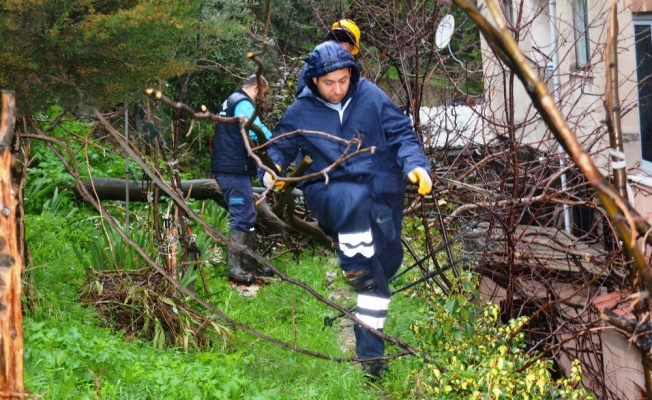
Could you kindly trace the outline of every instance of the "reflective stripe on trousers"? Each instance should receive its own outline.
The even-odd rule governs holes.
[[[391,300],[388,298],[379,297],[368,294],[358,294],[357,304],[356,317],[371,327],[377,329],[383,329],[387,315],[388,308]]]
[[[339,233],[338,236],[339,247],[343,254],[348,257],[352,257],[359,253],[367,258],[371,258],[375,253],[372,232],[370,227],[368,230],[360,232],[343,233]]]

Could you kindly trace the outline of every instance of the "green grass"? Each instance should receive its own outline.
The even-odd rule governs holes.
[[[230,316],[264,334],[300,347],[334,357],[351,357],[353,353],[343,353],[338,344],[339,326],[325,327],[323,323],[324,317],[330,317],[337,313],[297,286],[279,281],[262,288],[254,297],[245,297],[238,294],[226,284],[223,278],[214,277],[210,286],[214,291],[211,302]],[[379,395],[378,389],[367,383],[358,367],[350,363],[339,363],[302,354],[274,345],[245,332],[239,332],[238,336],[242,341],[236,345],[246,349],[256,360],[250,367],[251,376],[268,376],[274,379],[277,385],[283,388],[281,396],[288,399],[302,398],[311,399],[377,399]],[[332,256],[322,257],[305,254],[298,261],[289,256],[273,262],[279,269],[312,287],[325,297],[342,282],[335,282],[331,288],[326,288],[326,271],[338,268],[332,261]],[[348,307],[354,299],[344,300],[341,305]]]
[[[359,368],[351,363],[340,363],[301,354],[269,343],[243,331],[236,330],[235,352],[230,354],[208,352],[199,356],[175,350],[161,350],[144,341],[124,340],[123,335],[101,327],[101,319],[91,309],[79,305],[77,296],[85,277],[83,266],[73,252],[74,247],[81,251],[92,231],[92,220],[72,224],[64,218],[45,213],[27,218],[27,238],[34,262],[28,268],[34,275],[37,308],[28,310],[24,321],[26,386],[33,392],[41,394],[47,399],[73,399],[94,398],[97,389],[103,399],[123,399],[166,398],[162,390],[178,399],[206,398],[333,399],[377,399],[385,395],[380,386],[367,382]],[[231,317],[279,340],[334,357],[350,357],[352,353],[343,353],[337,343],[340,326],[324,327],[323,318],[337,313],[298,287],[278,281],[260,290],[254,297],[244,297],[228,286],[220,267],[207,271],[213,295],[208,300]],[[314,288],[324,296],[344,282],[336,280],[332,287],[326,288],[326,270],[338,271],[331,255],[322,257],[305,254],[299,261],[290,256],[274,261],[277,267]],[[177,375],[185,375],[186,385],[175,384]],[[198,388],[199,394],[185,389],[187,385]],[[352,299],[341,302],[345,307],[351,305]],[[99,378],[99,390],[94,380]]]
[[[256,398],[267,399],[276,398],[277,391],[270,381],[252,380],[246,375],[246,367],[253,358],[239,353],[228,354],[214,353],[186,354],[173,350],[164,351],[156,349],[147,343],[139,341],[125,341],[119,334],[97,327],[97,320],[91,310],[78,309],[71,313],[69,319],[48,319],[38,322],[30,318],[25,319],[25,384],[32,391],[53,399],[90,399],[96,391],[101,399],[120,399],[124,398],[145,399],[179,398],[184,399],[225,398]]]
[[[544,385],[540,393],[569,398],[588,398],[570,389],[573,380],[557,382],[550,379],[549,364],[543,361],[522,372],[504,371],[494,368],[496,360],[509,367],[525,364],[530,356],[523,354],[521,346],[507,346],[506,328],[498,325],[496,308],[484,309],[468,302],[467,297],[475,291],[476,279],[469,273],[462,273],[463,293],[446,297],[437,292],[412,289],[393,295],[385,332],[429,353],[434,361],[446,365],[447,371],[437,376],[432,364],[426,364],[418,357],[397,358],[389,362],[390,370],[379,383],[369,382],[356,364],[309,356],[272,344],[240,329],[235,330],[232,345],[227,351],[204,349],[199,352],[157,348],[148,342],[103,328],[101,319],[92,308],[79,305],[78,294],[85,278],[84,266],[75,254],[91,251],[86,245],[96,230],[93,219],[82,210],[67,218],[47,212],[26,216],[27,238],[32,260],[27,269],[34,279],[34,300],[25,298],[24,338],[25,342],[25,385],[31,392],[48,399],[400,399],[442,398],[447,399],[485,398],[492,395],[487,388],[487,381],[499,382],[505,393],[517,393],[508,388],[517,387],[524,393],[529,392],[531,375]],[[255,296],[245,297],[230,287],[224,277],[224,265],[206,269],[211,293],[207,300],[230,317],[280,341],[332,357],[350,358],[354,352],[339,348],[340,319],[331,327],[324,326],[324,318],[338,314],[299,287],[278,280],[259,290]],[[288,254],[274,260],[274,265],[288,275],[310,286],[324,297],[345,286],[334,255],[309,250],[296,259]],[[406,231],[410,244],[422,250],[419,224],[407,222]],[[212,223],[224,229],[224,213],[211,209]],[[396,289],[411,281],[416,275],[406,274],[391,285]],[[355,295],[338,301],[346,308],[354,303]],[[336,278],[330,285],[326,278],[326,272],[336,272]],[[396,345],[387,345],[387,355],[400,350]],[[201,242],[206,247],[215,246],[204,237]],[[537,398],[518,395],[509,398]],[[197,284],[196,288],[201,294],[203,285]],[[406,255],[405,265],[413,261]]]

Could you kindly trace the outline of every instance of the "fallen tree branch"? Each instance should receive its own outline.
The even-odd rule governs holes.
[[[184,196],[197,200],[214,200],[220,204],[224,204],[222,192],[214,179],[181,180],[181,189]],[[110,178],[93,178],[83,182],[83,185],[90,191],[94,185],[100,200],[113,200],[124,201],[127,183],[124,179]],[[149,180],[145,181],[135,181],[131,180],[128,185],[129,195],[129,201],[142,202],[152,201],[148,197],[153,189]],[[303,193],[299,189],[295,189],[290,192],[292,197],[302,197]],[[261,194],[267,190],[262,187],[252,187],[254,193]],[[164,192],[159,195],[165,197],[170,197]],[[80,195],[75,188],[76,193]]]

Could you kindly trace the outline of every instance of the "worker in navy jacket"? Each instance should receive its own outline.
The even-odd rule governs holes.
[[[403,114],[384,92],[371,82],[361,77],[358,65],[351,55],[336,42],[328,41],[317,46],[306,58],[305,90],[301,92],[276,127],[274,136],[299,130],[324,132],[347,141],[356,138],[363,138],[362,148],[375,147],[375,151],[360,154],[328,171],[328,182],[322,177],[305,181],[302,190],[313,214],[324,231],[333,239],[345,278],[358,294],[356,316],[372,328],[383,331],[390,299],[388,281],[397,271],[402,261],[403,251],[400,238],[404,197],[405,177],[419,185],[418,192],[422,195],[428,194],[432,187],[429,163],[407,116]],[[294,160],[298,151],[314,160],[306,174],[318,172],[332,165],[345,154],[346,143],[313,133],[300,132],[271,143],[268,154],[283,171]],[[356,351],[358,358],[365,359],[383,356],[385,342],[356,323]],[[379,377],[388,368],[382,361],[363,362],[363,368],[374,377]],[[267,173],[264,180],[266,185],[282,187],[283,183]]]
[[[224,197],[230,214],[230,230],[229,239],[255,250],[255,239],[254,224],[256,216],[251,180],[257,173],[257,166],[255,161],[248,155],[239,124],[217,124],[213,144],[211,163],[211,170]],[[222,105],[218,116],[227,118],[237,116],[251,117],[255,109],[254,99],[261,91],[263,100],[269,88],[266,80],[261,76],[262,85],[259,89],[256,75],[251,75],[245,81],[242,88],[237,90],[227,98]],[[229,278],[238,283],[252,284],[255,280],[255,275],[268,276],[273,273],[267,268],[260,268],[255,260],[244,253],[230,247],[227,250],[227,263],[230,268]],[[258,117],[253,121],[261,129],[269,140],[271,133]],[[249,135],[254,142],[258,141],[254,132],[250,130]]]

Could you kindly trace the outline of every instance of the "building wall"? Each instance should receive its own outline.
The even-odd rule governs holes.
[[[632,12],[652,12],[652,0],[626,0],[623,5]]]
[[[607,328],[601,335],[602,339],[603,367],[606,381],[605,384],[608,389],[616,393],[619,399],[624,400],[636,400],[640,399],[640,388],[645,388],[645,384],[640,349],[631,343],[620,333],[612,328]]]
[[[606,87],[606,68],[604,55],[609,15],[609,2],[588,1],[588,16],[591,59],[589,69],[578,69],[576,64],[572,0],[556,0],[559,64],[557,70],[560,86],[555,92],[551,72],[547,68],[552,61],[545,56],[554,52],[550,35],[549,0],[513,0],[515,16],[522,9],[523,20],[532,22],[519,32],[519,47],[524,55],[530,60],[530,64],[548,84],[548,89],[557,100],[560,110],[586,150],[592,154],[592,158],[605,174],[610,173],[606,168],[609,162],[606,151],[609,141],[604,122],[605,118],[604,98]],[[618,15],[619,35],[618,81],[620,102],[623,111],[621,126],[628,168],[640,162],[640,145],[638,120],[635,61],[632,14],[621,5]],[[505,95],[509,90],[508,74],[495,59],[484,40],[483,45],[487,113],[497,120],[506,120]],[[531,121],[527,127],[520,132],[524,143],[533,143],[548,138],[547,128],[538,118],[527,93],[517,78],[514,84],[514,115],[516,121]],[[557,144],[553,141],[546,141],[546,146],[553,150]],[[486,4],[478,4],[486,15],[490,15]]]

